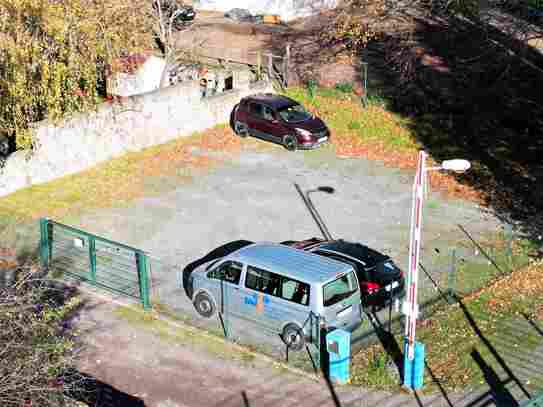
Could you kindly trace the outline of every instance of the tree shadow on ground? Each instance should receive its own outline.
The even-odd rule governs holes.
[[[543,81],[543,55],[524,41],[497,29],[489,19],[472,20],[453,16],[430,16],[416,20],[416,29],[410,35],[388,34],[382,40],[371,43],[361,54],[361,58],[369,63],[369,70],[374,82],[379,83],[380,89],[369,89],[370,94],[377,91],[388,99],[393,110],[407,117],[419,143],[438,161],[456,157],[471,160],[472,170],[457,178],[460,182],[472,186],[480,192],[484,203],[503,220],[516,222],[531,238],[537,238],[543,225],[543,139],[540,134],[543,123],[543,94],[539,89]],[[537,27],[532,27],[535,35],[541,34]]]
[[[488,364],[486,362],[480,353],[476,349],[472,349],[471,356],[477,364],[483,375],[484,379],[490,388],[489,394],[482,395],[474,401],[467,405],[470,406],[476,406],[486,397],[490,396],[496,405],[503,406],[518,406],[519,404],[515,399],[511,393],[506,387],[509,381],[502,381],[494,369]]]
[[[376,313],[372,313],[370,316],[370,321],[375,333],[387,355],[390,357],[394,365],[397,370],[400,383],[404,382],[403,376],[404,372],[404,354],[393,333],[390,329],[390,323],[388,327],[381,321]],[[438,378],[436,376],[430,366],[425,361],[425,370],[429,373],[433,383],[436,385],[442,398],[442,402],[451,407],[453,405],[449,395]],[[416,391],[412,394],[419,405],[424,405]]]
[[[471,406],[475,406],[487,397],[491,397],[497,405],[512,406],[518,406],[519,404],[508,389],[505,386],[513,382],[522,393],[524,397],[530,398],[531,396],[519,378],[515,375],[502,356],[483,333],[475,320],[462,300],[458,298],[458,304],[471,328],[500,368],[504,373],[506,378],[502,379],[495,370],[483,357],[476,349],[472,349],[471,356],[479,367],[483,375],[485,381],[490,388],[488,393],[483,394],[469,404]]]
[[[65,372],[62,376],[66,386],[69,390],[65,391],[65,395],[70,398],[94,407],[144,407],[145,403],[140,399],[123,392],[106,383],[103,382],[88,374],[73,369]]]

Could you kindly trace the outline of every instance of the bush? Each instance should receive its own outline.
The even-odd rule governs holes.
[[[346,93],[353,93],[354,87],[352,83],[348,82],[338,82],[340,83],[336,83],[335,88],[341,92]]]
[[[70,334],[69,318],[81,303],[71,290],[56,283],[44,279],[36,265],[26,265],[17,267],[17,280],[11,285],[0,289],[0,360],[0,405],[4,407],[37,406],[53,406],[66,405],[65,393],[77,386],[78,381],[66,376],[66,372],[73,366],[72,359],[74,344]]]

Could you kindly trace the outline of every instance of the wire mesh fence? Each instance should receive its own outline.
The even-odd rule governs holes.
[[[440,242],[430,242],[421,251],[421,260],[419,264],[418,292],[419,314],[420,321],[430,318],[438,310],[455,304],[458,298],[466,297],[490,285],[495,279],[506,276],[513,271],[530,263],[531,244],[514,233],[511,227],[506,225],[504,229],[491,234],[476,237],[472,236],[466,227],[458,226],[464,237],[441,247]],[[376,331],[376,326],[397,334],[403,332],[404,328],[400,301],[369,316],[374,321],[365,324],[353,333],[353,347],[357,350],[379,341]]]
[[[207,331],[212,334],[222,336],[231,341],[272,357],[287,362],[291,365],[309,371],[320,369],[320,346],[321,320],[319,316],[309,312],[306,320],[302,329],[307,332],[306,345],[302,351],[294,352],[283,341],[282,334],[253,318],[246,318],[238,314],[234,316],[225,308],[224,304],[217,304],[218,308],[213,318],[204,318],[196,311],[193,301],[193,296],[187,283],[188,273],[184,272],[183,266],[170,263],[153,256],[148,256],[148,263],[151,285],[151,302],[156,311],[170,318]]]

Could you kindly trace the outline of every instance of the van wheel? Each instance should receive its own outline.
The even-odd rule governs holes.
[[[292,151],[296,151],[298,147],[298,143],[296,137],[292,135],[286,135],[283,140],[283,144],[287,150]]]
[[[211,318],[215,313],[216,309],[215,305],[213,301],[209,295],[205,293],[199,293],[194,300],[194,304],[195,308],[199,315],[206,318]]]
[[[283,330],[282,339],[285,344],[289,350],[296,351],[300,351],[304,349],[305,345],[305,339],[303,331],[296,325],[292,324],[288,324]]]

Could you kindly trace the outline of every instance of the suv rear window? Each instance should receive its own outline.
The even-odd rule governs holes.
[[[333,281],[327,284],[323,288],[323,301],[325,307],[331,306],[349,297],[356,292],[357,292],[358,288],[356,278],[353,272],[348,272],[350,273],[344,275]]]

